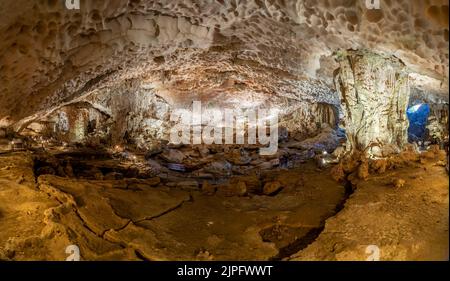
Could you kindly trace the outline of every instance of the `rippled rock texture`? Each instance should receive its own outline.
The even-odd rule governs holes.
[[[80,0],[80,9],[69,9],[63,0],[1,0],[0,10],[0,260],[65,260],[67,246],[76,245],[81,251],[81,260],[364,260],[367,245],[374,242],[382,249],[384,260],[448,259],[448,177],[444,167],[449,162],[443,149],[448,138],[448,0],[400,1],[380,0],[380,7],[369,7],[364,0]],[[175,124],[170,114],[179,109],[190,110],[200,101],[203,109],[255,111],[259,109],[277,111],[278,150],[272,155],[260,155],[260,146],[253,144],[170,144],[170,133]],[[406,113],[409,106],[429,104],[428,135],[421,144],[406,145],[408,125]],[[225,120],[213,129],[231,129]]]
[[[49,0],[45,1],[7,0],[0,4],[0,32],[4,35],[0,45],[0,119],[2,124],[9,125],[38,112],[39,114],[97,89],[112,88],[133,78],[138,79],[149,89],[175,105],[194,99],[207,99],[214,103],[249,104],[269,104],[275,96],[304,103],[327,102],[333,101],[333,72],[338,66],[332,55],[336,50],[367,49],[396,55],[405,63],[408,69],[429,81],[424,90],[448,95],[448,1],[381,1],[380,10],[367,9],[364,1],[351,0],[341,1],[194,1],[190,0],[162,1],[91,0],[81,1],[81,10],[67,10],[63,1]]]
[[[380,148],[385,145],[392,145],[402,148],[407,142],[407,129],[409,124],[406,113],[410,92],[408,77],[404,65],[400,60],[390,57],[384,57],[377,54],[365,51],[349,51],[337,54],[340,65],[335,80],[337,89],[340,94],[342,106],[344,113],[344,126],[346,130],[348,151],[363,151],[370,146],[377,146],[380,154]]]

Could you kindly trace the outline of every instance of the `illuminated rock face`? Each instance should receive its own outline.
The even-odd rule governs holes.
[[[426,129],[427,129],[427,136],[429,141],[436,142],[442,142],[447,137],[448,139],[449,128],[448,124],[449,112],[448,104],[433,104],[431,108],[430,116],[428,117]]]
[[[363,0],[339,1],[269,1],[135,0],[81,1],[80,11],[67,9],[62,1],[2,0],[0,4],[0,33],[4,35],[0,45],[0,128],[13,128],[18,134],[27,131],[32,135],[43,128],[42,124],[66,122],[52,113],[59,113],[62,107],[84,103],[89,112],[76,123],[74,117],[68,119],[70,133],[63,134],[62,139],[85,143],[91,140],[113,145],[127,140],[144,149],[161,140],[166,140],[169,124],[166,108],[187,108],[194,101],[201,101],[206,105],[219,108],[279,108],[281,124],[300,139],[314,137],[321,133],[324,122],[333,128],[339,120],[339,99],[333,81],[333,71],[344,64],[335,60],[333,53],[344,50],[371,50],[380,54],[395,54],[404,64],[404,68],[416,76],[410,80],[412,88],[420,88],[420,96],[438,96],[448,105],[448,1],[380,1],[380,10],[368,8]],[[386,111],[388,105],[369,100],[363,107],[371,115],[363,122],[352,120],[356,125],[347,131],[358,130],[361,124],[365,129],[354,134],[357,140],[351,142],[360,150],[378,137],[382,143],[402,144],[405,124],[400,109],[378,114],[369,107],[376,106]],[[361,78],[355,73],[355,81],[368,84],[367,92],[382,85],[386,78],[380,78],[376,86],[370,85],[372,77],[368,74]],[[98,135],[89,132],[93,119],[97,120]],[[397,101],[388,101],[403,106],[403,96]],[[383,99],[385,93],[373,95]],[[387,127],[387,133],[377,133]],[[406,77],[402,75],[395,83]]]
[[[409,100],[410,88],[408,81],[408,75],[405,71],[405,66],[400,60],[394,57],[387,57],[365,51],[348,51],[337,55],[340,65],[335,78],[336,87],[341,97],[341,102],[344,115],[344,124],[348,138],[347,149],[351,151],[363,151],[371,145],[381,147],[388,144],[400,147],[407,143],[407,130],[409,124],[406,113]]]
[[[153,91],[146,89],[137,80],[132,83],[117,84],[113,89],[99,90],[78,100],[60,107],[48,114],[28,120],[31,123],[24,123],[21,133],[33,136],[42,136],[69,143],[112,146],[126,144],[131,145],[140,150],[150,150],[170,141],[170,130],[177,123],[170,120],[170,115],[179,107],[167,103],[164,99],[157,96]],[[300,141],[316,136],[324,130],[329,128],[336,129],[338,121],[338,104],[334,103],[316,103],[296,101],[285,101],[280,99],[275,101],[272,105],[280,109],[279,124],[290,136]],[[206,108],[220,110],[221,108],[206,101],[202,105]],[[185,105],[184,109],[191,110],[193,105]],[[256,111],[256,107],[249,105],[248,109]],[[264,108],[271,108],[267,104]]]
[[[386,53],[395,52],[411,70],[443,82],[441,88],[437,82],[437,90],[448,94],[448,0],[423,1],[381,1],[380,10],[367,9],[364,0],[336,1],[250,1],[135,0],[81,1],[81,10],[68,10],[62,1],[3,0],[0,4],[0,31],[3,37],[0,46],[0,124],[10,125],[34,113],[43,111],[102,87],[116,87],[115,82],[136,78],[151,86],[156,93],[175,102],[192,99],[197,97],[225,101],[235,99],[239,103],[251,100],[264,101],[277,95],[292,99],[320,102],[323,96],[320,90],[305,91],[304,84],[315,88],[314,80],[323,81],[327,87],[332,88],[332,73],[338,66],[332,57],[334,50],[367,48]]]

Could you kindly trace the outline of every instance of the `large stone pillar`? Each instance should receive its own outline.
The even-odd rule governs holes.
[[[335,84],[341,98],[341,103],[344,117],[343,121],[347,136],[347,150],[352,152],[365,150],[369,147],[368,151],[374,154],[381,154],[384,147],[395,147],[402,148],[407,142],[407,132],[409,124],[406,113],[410,91],[408,79],[408,74],[405,69],[405,65],[398,59],[394,57],[387,57],[364,50],[350,50],[337,54],[337,60],[341,67],[335,72]]]

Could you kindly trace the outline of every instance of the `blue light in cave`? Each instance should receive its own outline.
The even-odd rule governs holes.
[[[410,123],[408,130],[408,137],[410,142],[419,141],[423,140],[426,136],[426,128],[428,117],[430,112],[430,108],[428,104],[418,104],[408,108],[407,113],[408,118]]]
[[[424,107],[424,104],[419,104],[415,105],[409,108],[408,110],[408,114],[413,114],[417,112],[423,105]]]

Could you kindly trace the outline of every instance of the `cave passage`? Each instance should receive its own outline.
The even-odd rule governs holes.
[[[412,1],[202,0],[106,0],[58,1],[0,0],[0,261],[322,261],[440,261],[449,259],[449,179],[448,0]]]
[[[407,113],[408,119],[410,124],[408,130],[408,138],[409,142],[415,142],[424,141],[426,137],[426,127],[428,123],[428,119],[430,112],[430,106],[427,104],[417,104],[408,108]]]

